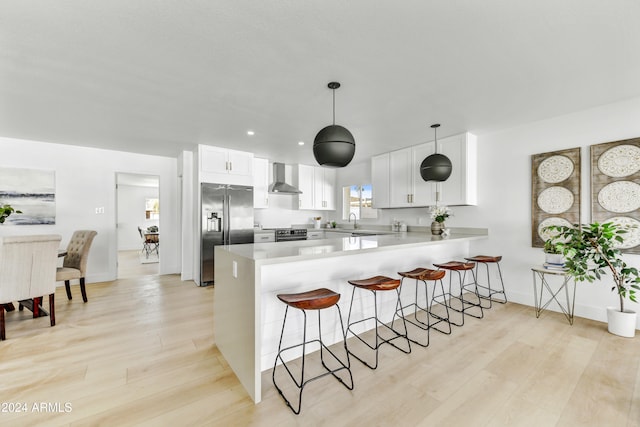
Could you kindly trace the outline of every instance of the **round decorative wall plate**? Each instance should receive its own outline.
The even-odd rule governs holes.
[[[598,192],[598,203],[605,209],[611,212],[618,213],[622,213],[631,212],[640,208],[640,185],[631,181],[616,181],[605,186]]]
[[[611,177],[625,177],[634,174],[640,170],[640,147],[629,145],[619,145],[609,149],[602,154],[598,160],[598,167],[601,172]]]
[[[572,160],[566,156],[562,155],[554,155],[542,161],[538,167],[538,175],[544,182],[551,183],[559,183],[569,178],[574,170],[574,164]]]
[[[570,227],[573,225],[565,219],[557,217],[551,217],[544,220],[539,224],[538,229],[538,234],[543,241],[545,241],[555,236],[558,233],[556,232],[545,230],[546,227],[551,226],[565,226]]]
[[[622,236],[624,240],[622,244],[616,244],[615,246],[620,249],[627,249],[635,247],[640,245],[640,221],[633,218],[623,216],[619,216],[608,219],[602,222],[612,222],[617,225],[624,227],[628,227],[627,233]]]
[[[554,186],[544,190],[539,194],[537,202],[539,207],[545,212],[551,214],[557,214],[568,211],[574,203],[574,197],[572,192],[564,187]]]

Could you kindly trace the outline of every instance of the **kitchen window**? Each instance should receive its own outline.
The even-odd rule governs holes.
[[[343,210],[342,219],[349,220],[350,214],[354,213],[357,219],[378,218],[378,210],[372,207],[372,184],[366,184],[364,185],[352,185],[347,187],[343,187],[343,204],[342,202]]]

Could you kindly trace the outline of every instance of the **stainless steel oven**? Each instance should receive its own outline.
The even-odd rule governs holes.
[[[289,241],[306,240],[307,238],[307,229],[296,229],[289,228],[285,229],[275,229],[275,242]]]

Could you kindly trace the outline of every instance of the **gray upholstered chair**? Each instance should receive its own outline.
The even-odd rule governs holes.
[[[51,327],[55,325],[55,313],[54,296],[56,288],[56,268],[58,261],[57,254],[61,239],[60,235],[34,235],[32,236],[18,236],[0,237],[0,341],[5,339],[5,304],[10,304],[15,301],[21,301],[33,299],[33,309],[36,314],[42,295],[49,295],[49,311]]]
[[[63,262],[63,267],[57,268],[56,281],[64,281],[67,295],[70,301],[72,297],[70,286],[70,280],[79,279],[83,301],[87,302],[85,283],[85,276],[89,250],[93,240],[98,232],[91,230],[79,230],[74,232],[69,242]]]

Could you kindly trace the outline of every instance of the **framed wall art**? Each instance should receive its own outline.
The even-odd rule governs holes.
[[[23,211],[21,214],[13,214],[6,220],[5,224],[24,225],[55,224],[56,209],[55,202],[55,171],[44,170],[0,167],[0,204],[9,204],[17,210]]]
[[[581,171],[580,148],[575,148],[532,155],[531,175],[532,179],[532,196],[531,200],[532,214],[532,247],[543,247],[545,242],[551,235],[544,231],[545,227],[553,225],[571,225],[580,221],[580,183]]]
[[[590,147],[591,163],[591,221],[600,223],[607,222],[631,226],[625,237],[625,241],[620,247],[624,252],[633,253],[640,253],[640,138],[636,138],[593,145]]]

